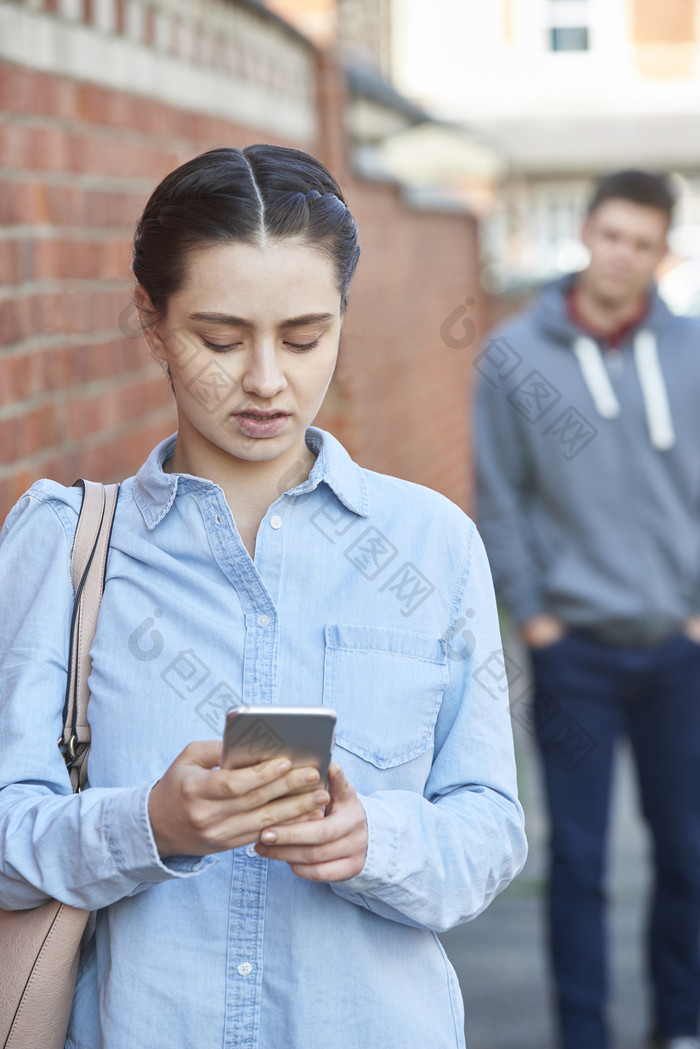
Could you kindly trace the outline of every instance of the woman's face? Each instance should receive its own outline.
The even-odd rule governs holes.
[[[190,255],[186,280],[180,290],[170,298],[166,316],[150,330],[149,341],[153,352],[169,365],[178,409],[178,458],[187,464],[188,472],[201,472],[225,454],[254,463],[279,458],[286,469],[305,453],[304,433],[318,411],[335,369],[341,328],[340,299],[332,263],[306,243],[290,238],[255,246],[239,242],[208,246]]]

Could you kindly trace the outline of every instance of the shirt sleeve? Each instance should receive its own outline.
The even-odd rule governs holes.
[[[65,500],[48,498],[44,489],[54,483],[38,481],[11,511],[0,534],[0,587],[3,609],[0,625],[0,800],[0,906],[9,909],[31,908],[51,898],[92,911],[157,883],[198,873],[215,861],[209,857],[159,857],[148,818],[148,798],[153,781],[122,788],[91,788],[75,795],[57,741],[62,732],[62,717],[67,675],[69,632],[74,597],[70,575],[70,557],[81,493],[67,490]]]
[[[519,430],[516,413],[507,396],[508,387],[487,374],[480,374],[477,386],[475,411],[476,519],[491,560],[496,591],[519,624],[546,610],[542,592],[542,583],[533,552],[529,532],[530,526],[526,510],[529,475],[526,453],[526,444]]]
[[[477,916],[523,867],[527,853],[523,814],[518,798],[507,686],[492,580],[483,544],[474,528],[463,600],[446,648],[450,677],[437,720],[433,761],[423,796],[406,790],[385,790],[360,797],[367,816],[369,839],[365,866],[358,876],[329,886],[336,894],[379,915],[409,925],[443,931]],[[465,612],[474,610],[478,615],[467,619]],[[467,622],[468,630],[456,629]]]

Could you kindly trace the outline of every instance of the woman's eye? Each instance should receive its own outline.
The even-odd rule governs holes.
[[[207,347],[216,352],[226,352],[233,349],[241,343],[220,344],[211,342],[202,336],[202,340]]]
[[[303,344],[298,344],[287,341],[285,345],[298,352],[302,352],[310,350],[316,347],[320,341],[320,337],[309,343]]]

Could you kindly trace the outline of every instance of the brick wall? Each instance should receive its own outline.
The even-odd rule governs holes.
[[[107,29],[94,25],[96,5],[73,10],[73,0],[46,0],[49,10],[0,1],[0,54],[11,49],[13,61],[0,57],[0,519],[34,479],[47,475],[67,484],[82,475],[110,481],[131,474],[154,444],[174,429],[174,411],[167,385],[134,327],[129,268],[133,225],[156,181],[183,160],[213,145],[271,141],[310,149],[332,166],[342,179],[360,224],[363,253],[343,338],[341,364],[318,423],[331,427],[363,463],[437,487],[465,506],[468,499],[465,404],[470,375],[466,354],[447,348],[439,336],[442,320],[475,286],[475,233],[471,219],[412,209],[395,188],[348,177],[347,146],[342,137],[342,85],[330,60],[271,22],[268,42],[258,22],[228,24],[221,15],[218,71],[201,60],[208,45],[185,40],[186,1],[137,19],[133,2],[98,7]],[[107,68],[115,41],[188,78],[190,96],[187,108],[181,103],[182,85],[127,91],[128,69],[117,63],[96,83],[95,51]],[[236,35],[244,25],[257,48],[244,95],[208,99],[213,77],[227,78],[226,69],[241,52]],[[82,68],[71,47],[71,31],[85,32],[88,17],[89,68]],[[32,67],[23,35],[31,29],[37,67]],[[265,54],[281,56],[275,77]],[[290,134],[281,132],[286,104]],[[51,41],[52,26],[62,39]]]
[[[362,253],[350,297],[335,382],[326,408],[334,408],[331,427],[365,466],[411,479],[439,490],[465,508],[471,504],[468,402],[473,360],[485,322],[484,293],[479,291],[475,225],[463,217],[409,208],[394,187],[372,182],[354,183],[349,187],[350,202],[359,224]],[[455,323],[444,342],[443,323],[458,310]]]
[[[46,475],[68,484],[81,474],[103,478],[121,477],[136,467],[149,447],[173,429],[174,414],[167,385],[135,329],[129,272],[133,226],[155,182],[189,156],[218,143],[246,144],[260,139],[260,132],[135,96],[2,63],[0,71],[0,265],[0,516],[36,477]]]

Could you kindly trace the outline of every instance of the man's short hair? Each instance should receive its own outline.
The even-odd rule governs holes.
[[[589,215],[605,201],[611,199],[622,199],[641,205],[656,208],[664,212],[670,223],[676,200],[676,196],[666,175],[636,170],[625,170],[607,175],[598,180],[588,208]]]

